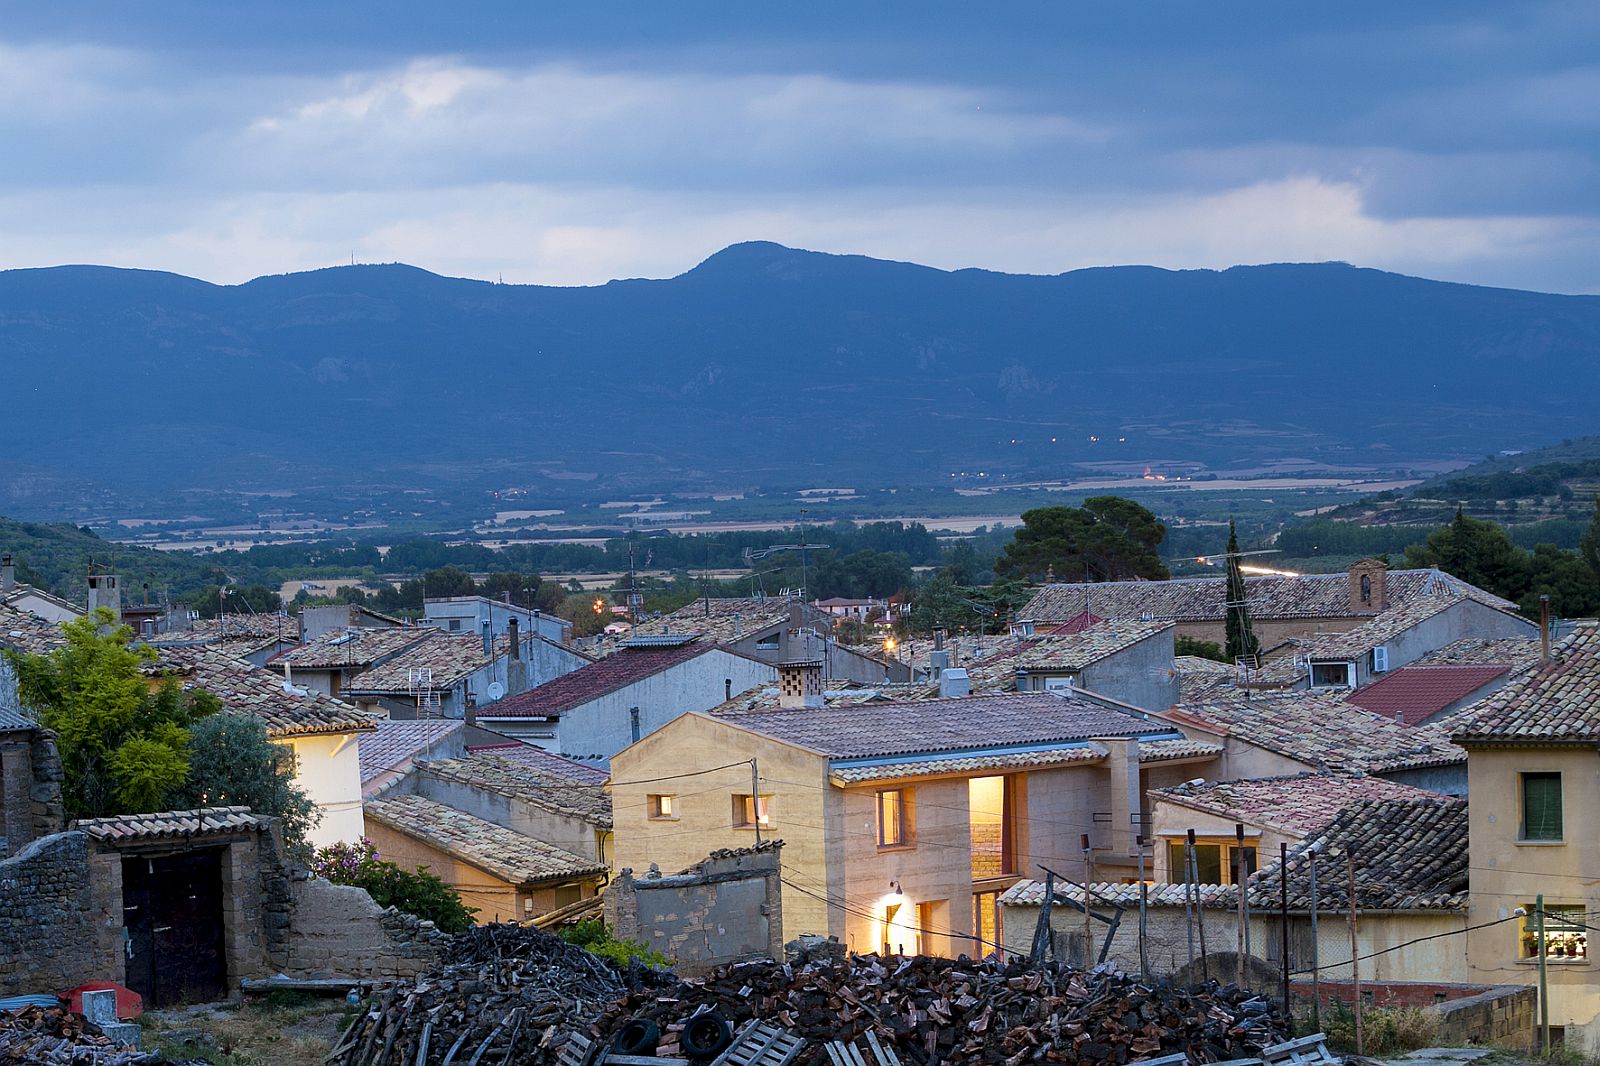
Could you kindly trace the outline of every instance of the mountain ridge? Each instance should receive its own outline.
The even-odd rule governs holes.
[[[440,275],[405,263],[337,266],[222,285],[160,271],[80,265],[0,271],[0,343],[14,400],[0,424],[0,443],[23,464],[177,486],[292,483],[296,476],[342,478],[351,485],[446,466],[475,483],[506,484],[577,472],[631,486],[797,484],[823,469],[869,483],[945,483],[969,467],[995,476],[1050,477],[1152,462],[1235,468],[1294,455],[1338,467],[1462,457],[1593,429],[1588,412],[1599,397],[1600,299],[1441,282],[1341,263],[1262,264],[1207,271],[1113,265],[1039,276],[934,267],[750,241],[726,247],[670,279],[620,279],[596,286],[511,285]],[[1089,441],[1121,436],[1135,445],[1112,451]]]

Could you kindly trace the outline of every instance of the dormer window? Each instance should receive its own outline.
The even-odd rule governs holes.
[[[1310,683],[1312,688],[1354,688],[1354,676],[1353,664],[1347,661],[1336,661],[1334,662],[1311,662],[1310,667]]]

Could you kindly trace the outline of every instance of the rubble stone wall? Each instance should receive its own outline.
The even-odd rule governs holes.
[[[296,978],[382,979],[414,975],[437,964],[443,942],[449,939],[430,923],[392,909],[380,908],[363,888],[337,885],[322,879],[301,879],[290,882],[289,920],[276,961],[276,970]]]
[[[1408,981],[1404,982],[1363,982],[1363,1000],[1368,1008],[1412,1007],[1425,1009],[1436,1016],[1439,1027],[1436,1042],[1441,1046],[1484,1044],[1523,1049],[1532,1048],[1535,1035],[1537,991],[1533,985],[1487,985]],[[1355,994],[1350,981],[1321,982],[1319,988],[1321,1002],[1351,1004]],[[1292,987],[1297,999],[1308,1002],[1312,994],[1309,981],[1295,981]]]
[[[608,927],[617,938],[639,941],[674,960],[679,973],[694,973],[730,961],[759,957],[783,959],[780,840],[748,848],[718,851],[679,874],[664,876],[654,870],[638,880],[625,868],[605,891],[605,912]]]
[[[92,853],[88,836],[76,831],[40,837],[11,858],[0,862],[0,995],[62,991],[95,978],[121,980],[123,972],[120,944],[120,862],[108,867]],[[104,894],[92,890],[96,877],[115,881],[116,922],[108,927],[105,921]]]
[[[17,853],[31,841],[62,830],[65,823],[62,789],[63,772],[53,733],[43,728],[0,734],[0,855]]]

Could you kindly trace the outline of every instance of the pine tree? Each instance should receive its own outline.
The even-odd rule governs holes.
[[[1260,651],[1259,641],[1254,633],[1246,599],[1246,589],[1239,563],[1239,547],[1234,519],[1230,519],[1227,553],[1226,611],[1226,637],[1225,654],[1229,662],[1236,662],[1243,658],[1253,664],[1257,663]]]

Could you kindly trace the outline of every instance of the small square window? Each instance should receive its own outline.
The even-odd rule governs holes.
[[[1313,662],[1310,666],[1311,687],[1315,688],[1338,687],[1353,687],[1351,664],[1347,662],[1327,662],[1323,663]]]
[[[771,797],[766,795],[755,797],[748,794],[736,794],[733,798],[733,807],[734,827],[739,828],[768,828],[771,824]]]
[[[653,794],[648,796],[648,817],[653,820],[672,820],[678,817],[675,804],[676,796],[669,794]]]
[[[1545,957],[1550,960],[1587,959],[1586,907],[1580,905],[1547,905],[1544,910]],[[1539,922],[1534,902],[1524,906],[1526,913],[1521,922],[1519,959],[1537,959],[1539,955]]]
[[[1563,840],[1563,815],[1561,774],[1557,772],[1532,772],[1521,774],[1522,811],[1521,816],[1520,839],[1525,841],[1556,842]]]

